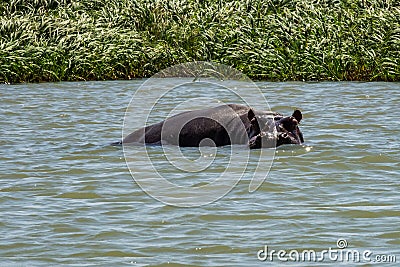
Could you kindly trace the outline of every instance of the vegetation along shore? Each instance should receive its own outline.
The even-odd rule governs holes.
[[[175,64],[191,61],[211,61],[226,64],[244,72],[251,78],[271,81],[308,80],[400,81],[400,1],[396,0],[245,0],[225,1],[205,0],[201,1],[189,0],[5,0],[0,2],[0,83],[125,79],[148,77],[165,68]]]

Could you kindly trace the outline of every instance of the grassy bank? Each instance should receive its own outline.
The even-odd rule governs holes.
[[[198,60],[222,63],[235,67],[254,79],[275,80],[327,80],[400,81],[400,2],[396,0],[264,0],[208,1],[176,0],[172,1],[148,0],[8,0],[0,2],[0,82],[14,83],[22,82],[121,79],[148,77],[160,70],[174,64]]]

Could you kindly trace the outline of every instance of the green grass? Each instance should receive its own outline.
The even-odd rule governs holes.
[[[249,78],[267,80],[321,80],[400,81],[400,2],[396,0],[239,0],[233,1],[147,0],[6,0],[0,3],[0,83],[55,81],[125,79],[148,77],[169,66],[190,61],[211,61],[226,64],[244,72]]]

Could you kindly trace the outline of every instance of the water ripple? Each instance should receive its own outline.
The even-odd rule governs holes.
[[[399,245],[400,226],[399,167],[399,117],[400,83],[259,83],[273,110],[289,115],[294,108],[301,108],[305,116],[301,125],[306,141],[305,146],[284,146],[278,149],[269,176],[257,191],[248,193],[250,177],[246,176],[231,192],[217,202],[197,208],[176,208],[160,203],[142,191],[129,174],[121,148],[107,145],[120,139],[123,116],[130,97],[143,80],[131,81],[60,83],[11,85],[2,87],[0,143],[3,152],[0,156],[0,202],[1,206],[0,235],[1,259],[3,265],[69,265],[166,266],[260,266],[256,253],[266,245],[274,249],[313,249],[320,251],[335,246],[338,238],[345,237],[353,249],[369,249],[376,253],[400,254]],[[171,169],[159,147],[147,149],[163,172],[171,175],[171,179],[184,185],[198,186],[209,182],[223,170],[227,163],[228,149],[219,150],[214,165],[202,172],[189,174]],[[136,175],[151,175],[141,159],[146,153],[139,149],[136,153]],[[209,96],[229,100],[220,89],[202,92]],[[167,105],[154,112],[155,121],[170,111]],[[195,159],[199,156],[198,152],[189,149],[184,151],[188,158]],[[191,90],[173,96],[183,100],[190,99]]]

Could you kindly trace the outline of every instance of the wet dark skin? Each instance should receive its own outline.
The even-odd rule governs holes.
[[[288,144],[300,144],[304,142],[303,135],[298,126],[302,118],[302,112],[296,109],[291,116],[285,117],[281,114],[268,111],[257,111],[247,106],[234,104],[230,104],[207,109],[188,111],[170,117],[163,121],[137,130],[131,133],[120,142],[113,143],[114,145],[121,144],[137,144],[160,145],[164,144],[177,145],[184,147],[213,146],[222,146],[236,144],[246,144],[251,149],[255,149],[265,147],[273,147]]]

